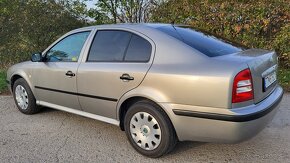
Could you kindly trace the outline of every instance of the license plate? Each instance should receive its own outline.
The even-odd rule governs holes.
[[[264,78],[264,88],[265,90],[271,85],[276,82],[277,78],[276,72],[274,72],[268,75]]]

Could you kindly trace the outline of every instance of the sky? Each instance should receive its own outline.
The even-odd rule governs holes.
[[[94,4],[98,1],[96,0],[90,0],[85,2],[87,6],[88,9],[93,8],[94,8]]]

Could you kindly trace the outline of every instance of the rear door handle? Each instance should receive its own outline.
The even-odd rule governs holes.
[[[71,71],[67,71],[65,75],[70,77],[74,77],[75,75],[76,74]]]
[[[126,74],[122,74],[122,76],[120,78],[121,80],[126,81],[134,80],[134,77],[130,76],[129,74],[125,73]]]

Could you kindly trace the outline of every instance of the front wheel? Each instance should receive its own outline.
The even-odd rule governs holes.
[[[177,140],[176,136],[175,131],[168,117],[164,111],[160,107],[153,103],[149,101],[139,101],[131,106],[128,110],[125,116],[125,131],[131,145],[140,153],[146,156],[155,158],[159,157],[169,152],[173,149],[176,144]]]
[[[34,96],[29,86],[26,81],[22,78],[16,80],[13,86],[13,93],[14,99],[18,109],[23,113],[26,114],[34,114],[38,112],[39,112],[39,108],[36,104],[36,101]]]

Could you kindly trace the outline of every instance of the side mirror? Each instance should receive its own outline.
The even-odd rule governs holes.
[[[43,58],[41,53],[34,53],[36,54],[32,54],[31,59],[32,62],[40,62],[44,59]]]

